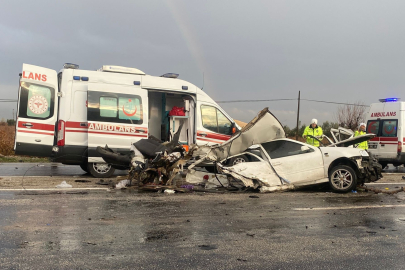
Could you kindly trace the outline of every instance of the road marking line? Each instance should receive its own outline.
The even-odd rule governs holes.
[[[36,188],[32,189],[28,188],[25,189],[21,188],[19,189],[0,189],[0,191],[61,191],[78,190],[110,190],[107,188]]]
[[[405,182],[393,183],[395,182],[386,183],[382,182],[380,183],[365,183],[366,187],[368,185],[405,185]]]
[[[356,209],[375,208],[380,208],[405,207],[405,203],[404,205],[377,205],[361,206],[357,206],[339,207],[332,207],[314,208],[294,208],[291,210],[300,211],[305,211],[324,210],[341,210]]]

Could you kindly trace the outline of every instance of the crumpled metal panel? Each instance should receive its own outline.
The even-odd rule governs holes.
[[[283,184],[279,177],[275,172],[273,168],[266,162],[247,162],[239,163],[231,167],[226,167],[221,164],[217,164],[218,168],[223,173],[228,174],[237,179],[242,181],[246,187],[250,187],[257,188],[261,186],[265,186],[269,187],[276,186],[282,186]]]
[[[252,145],[258,144],[270,141],[280,138],[285,138],[285,133],[281,124],[275,116],[266,107],[251,121],[239,132],[233,136],[230,140],[218,145],[201,147],[193,156],[201,156],[205,153],[204,159],[207,159],[211,161],[220,161],[226,159],[227,157],[239,154],[243,152]]]

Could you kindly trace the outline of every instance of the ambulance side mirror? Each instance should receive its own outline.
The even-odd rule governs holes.
[[[231,133],[232,135],[236,133],[237,131],[236,125],[234,121],[231,126]]]

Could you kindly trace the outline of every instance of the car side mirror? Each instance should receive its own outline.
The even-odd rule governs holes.
[[[301,145],[301,151],[303,152],[307,152],[311,149],[307,146],[303,145],[302,147]]]

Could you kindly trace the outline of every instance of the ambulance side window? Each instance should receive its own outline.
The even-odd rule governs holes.
[[[21,92],[19,108],[19,117],[35,119],[48,119],[52,117],[54,113],[54,89],[49,87],[32,83],[25,82],[21,82]]]
[[[201,105],[201,113],[202,123],[203,127],[214,132],[227,135],[231,135],[232,133],[232,125],[231,121],[227,118],[226,118],[224,114],[216,108],[211,106],[203,105]]]
[[[372,133],[378,135],[379,131],[379,127],[380,121],[378,120],[369,120],[367,124],[367,133]]]
[[[143,124],[143,118],[142,101],[141,96],[116,93],[109,93],[93,91],[88,91],[88,120],[92,121],[107,122],[119,123],[134,124]]]
[[[397,135],[397,120],[384,120],[382,121],[382,125],[381,136],[384,137],[396,137]]]

